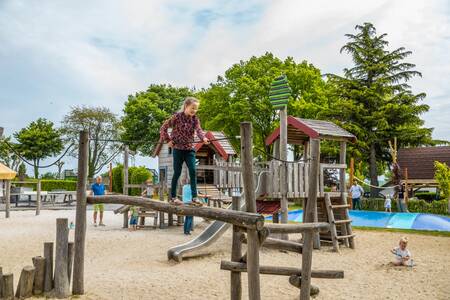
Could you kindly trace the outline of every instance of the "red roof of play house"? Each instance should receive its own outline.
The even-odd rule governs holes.
[[[287,116],[288,132],[288,144],[298,144],[310,138],[315,138],[348,141],[354,142],[357,140],[355,136],[332,122],[320,120],[304,119],[291,116]],[[271,144],[280,136],[280,129],[279,127],[266,138],[266,146]]]
[[[401,170],[407,168],[408,172],[408,179],[434,179],[434,175],[435,171],[434,166],[434,161],[437,161],[445,163],[450,166],[450,146],[440,146],[436,147],[430,147],[408,148],[399,149],[397,157]]]
[[[231,144],[229,140],[225,139],[226,137],[224,133],[219,131],[208,131],[204,134],[210,141],[211,139],[211,144],[219,155],[224,159],[227,160],[230,155],[236,155],[236,152]],[[159,143],[155,149],[153,153],[153,157],[158,156],[162,148],[163,144]],[[202,143],[196,143],[194,147],[197,152],[203,145]],[[197,136],[196,136],[194,141],[198,142],[199,140]]]
[[[257,200],[256,202],[257,212],[261,214],[273,214],[279,211],[280,209],[280,201],[276,200]]]

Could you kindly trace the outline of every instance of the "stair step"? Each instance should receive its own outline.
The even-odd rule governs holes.
[[[334,223],[337,224],[341,224],[353,222],[352,221],[351,219],[347,219],[345,220],[335,220]]]
[[[356,236],[355,234],[350,234],[352,235],[338,236],[335,238],[340,239],[352,238]]]
[[[350,208],[350,205],[348,204],[345,204],[341,205],[331,205],[331,207],[332,209],[337,208]]]

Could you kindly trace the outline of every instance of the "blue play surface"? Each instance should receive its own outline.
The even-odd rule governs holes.
[[[370,227],[405,229],[425,230],[436,231],[450,231],[450,218],[448,217],[430,214],[416,213],[393,213],[373,211],[366,211],[350,210],[349,213],[353,226]],[[303,212],[302,210],[289,211],[289,221],[302,222]],[[266,220],[272,220],[271,215]]]

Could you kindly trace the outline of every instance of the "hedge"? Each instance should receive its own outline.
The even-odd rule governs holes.
[[[438,200],[440,199],[440,195],[438,195],[434,192],[417,192],[413,195],[419,199],[422,199],[430,202],[434,200]]]
[[[425,201],[420,199],[416,200],[412,199],[408,201],[408,208],[409,212],[416,213],[428,213],[433,214],[448,215],[448,201],[444,199],[445,200],[436,200],[429,203]],[[384,211],[384,199],[380,198],[371,198],[367,199],[362,199],[361,206],[363,210],[376,211]],[[391,202],[391,206],[392,212],[398,211],[397,202],[393,199]]]
[[[77,181],[69,180],[52,180],[42,179],[41,182],[41,190],[46,191],[50,191],[54,190],[61,189],[69,191],[76,191]],[[20,186],[30,187],[34,190],[36,190],[36,184],[17,184]],[[34,179],[27,179],[27,181],[31,181],[35,182],[38,180]],[[11,182],[14,184],[14,181]]]

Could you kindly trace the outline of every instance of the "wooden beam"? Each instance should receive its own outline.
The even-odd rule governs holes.
[[[15,299],[14,292],[14,278],[13,273],[7,273],[3,274],[3,298],[1,299],[8,300],[13,300]]]
[[[311,231],[328,230],[330,225],[328,223],[322,222],[320,223],[311,223],[289,224],[273,224],[267,223],[264,227],[269,229],[270,233],[287,233],[285,234],[292,233],[301,233],[309,231]]]
[[[303,245],[299,243],[293,241],[285,240],[274,238],[266,238],[263,242],[261,246],[266,248],[279,250],[288,251],[299,253],[302,253],[302,249]],[[246,237],[242,238],[242,243],[247,243]]]
[[[87,131],[81,131],[80,136],[78,162],[77,200],[76,203],[75,242],[74,265],[73,274],[72,293],[75,295],[80,295],[84,294],[84,259],[85,249],[86,227],[86,187],[88,171],[88,163],[89,137]]]
[[[121,204],[134,206],[138,206],[167,213],[172,213],[178,215],[189,215],[201,217],[218,220],[239,226],[253,229],[260,230],[264,227],[264,218],[262,215],[255,213],[250,213],[238,211],[226,210],[217,208],[205,207],[198,207],[185,205],[177,206],[162,201],[154,200],[142,197],[119,195],[106,195],[102,196],[87,196],[87,202],[91,204],[100,203]]]
[[[232,240],[231,261],[234,262],[239,262],[242,255],[242,250],[241,233],[238,226],[233,226],[232,236]],[[231,276],[230,281],[230,290],[231,300],[242,300],[242,289],[241,272],[231,272],[230,275]],[[240,203],[240,197],[232,197],[232,210],[239,211],[241,206]]]
[[[41,199],[41,181],[42,180],[38,179],[36,189],[36,210],[35,215],[40,215],[41,205],[42,204]]]
[[[260,274],[271,275],[289,276],[293,275],[302,276],[302,269],[292,267],[276,266],[268,266],[260,265]],[[312,278],[333,279],[340,279],[344,278],[344,271],[340,270],[314,270],[310,272]],[[230,271],[239,272],[247,272],[247,265],[244,263],[224,261],[221,261],[221,269]]]
[[[128,195],[128,190],[129,192],[128,186],[129,180],[128,176],[129,176],[128,168],[129,158],[129,150],[128,146],[125,146],[124,153],[123,172],[123,195]],[[124,213],[123,216],[123,228],[128,228],[128,213]]]

